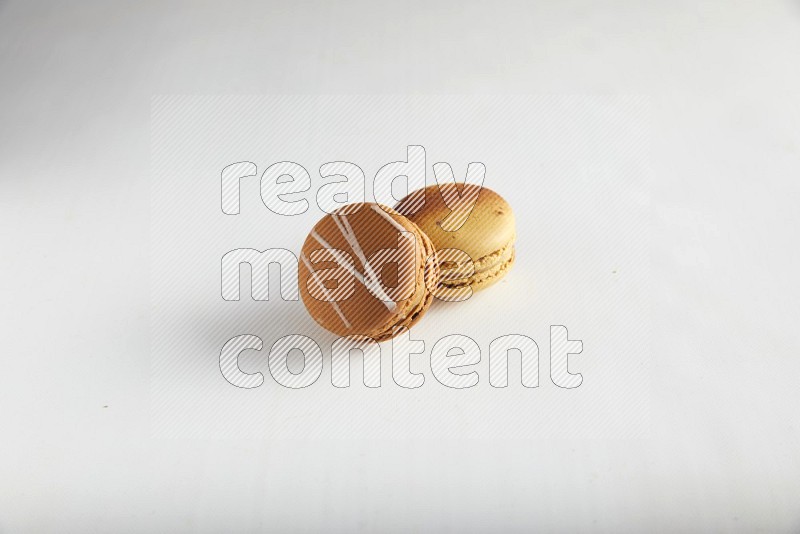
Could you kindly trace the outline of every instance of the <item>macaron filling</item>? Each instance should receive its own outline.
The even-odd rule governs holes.
[[[502,275],[512,266],[515,259],[515,255],[514,240],[513,239],[507,245],[499,250],[472,262],[475,270],[471,276],[463,278],[449,278],[447,274],[459,269],[461,266],[449,267],[445,264],[442,265],[442,275],[440,281],[440,285],[451,288],[458,288],[482,283]]]

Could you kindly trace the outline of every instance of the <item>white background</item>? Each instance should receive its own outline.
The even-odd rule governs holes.
[[[0,381],[0,532],[77,531],[408,531],[537,529],[545,531],[796,531],[800,526],[800,431],[796,420],[798,361],[797,202],[800,198],[800,73],[800,5],[796,2],[641,3],[637,2],[438,3],[400,4],[256,3],[225,5],[7,2],[0,4],[0,228],[3,244],[0,318],[5,366]],[[651,433],[639,438],[369,439],[168,439],[151,437],[150,377],[150,104],[152,94],[205,94],[543,94],[641,94],[652,104],[651,271]]]

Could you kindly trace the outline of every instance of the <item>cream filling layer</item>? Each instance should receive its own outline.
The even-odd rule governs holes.
[[[497,251],[478,259],[473,262],[474,267],[474,271],[463,277],[453,277],[455,272],[462,270],[465,266],[461,265],[448,268],[446,264],[442,266],[441,279],[441,285],[448,287],[458,287],[471,284],[477,281],[484,279],[495,271],[501,270],[505,265],[511,261],[514,255],[514,241],[512,240],[504,247]]]

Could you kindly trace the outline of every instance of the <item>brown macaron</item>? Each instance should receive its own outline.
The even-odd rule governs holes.
[[[515,218],[510,206],[500,195],[487,188],[470,184],[465,185],[446,184],[429,186],[413,192],[398,203],[395,209],[412,221],[430,238],[439,254],[441,271],[440,288],[456,291],[470,288],[474,291],[485,288],[501,280],[511,268],[515,260]],[[455,249],[465,252],[472,260],[473,268],[466,268],[464,259],[446,249]]]
[[[413,223],[391,208],[372,203],[359,203],[345,206],[322,218],[314,227],[303,245],[299,267],[299,287],[303,301],[310,315],[324,328],[338,335],[364,335],[381,342],[394,336],[396,327],[410,327],[420,319],[431,304],[434,295],[427,288],[435,288],[438,281],[439,269],[433,245],[428,237]]]

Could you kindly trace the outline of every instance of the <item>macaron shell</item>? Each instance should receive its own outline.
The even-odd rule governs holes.
[[[493,191],[484,187],[480,189],[475,205],[463,225],[455,231],[449,232],[442,228],[442,223],[453,212],[445,201],[442,192],[446,195],[452,206],[456,188],[466,197],[466,188],[480,188],[474,185],[457,186],[453,184],[446,184],[441,186],[433,185],[412,193],[398,203],[396,209],[407,217],[429,236],[437,250],[452,248],[461,249],[471,257],[476,271],[468,278],[476,281],[473,290],[479,290],[493,284],[505,275],[513,264],[513,249],[516,235],[514,214],[508,203],[499,195]],[[448,269],[446,262],[442,267],[443,279]],[[461,281],[450,280],[446,285]]]
[[[360,206],[349,205],[320,220],[309,235],[303,247],[299,270],[301,296],[306,307],[313,318],[324,328],[341,336],[353,334],[366,335],[378,340],[391,338],[394,325],[409,326],[419,320],[430,305],[430,300],[427,296],[426,279],[431,283],[431,276],[438,280],[438,269],[435,264],[425,272],[426,256],[435,253],[431,242],[414,224],[392,209],[374,204],[366,203]],[[352,259],[357,273],[362,276],[366,269],[360,256],[368,258],[380,249],[397,248],[401,229],[415,235],[415,270],[412,280],[406,280],[406,284],[413,284],[411,297],[395,302],[384,302],[373,295],[364,284],[355,280],[352,296],[333,302],[318,299],[311,295],[309,288],[309,280],[313,275],[309,265],[313,266],[313,273],[319,273],[326,269],[334,269],[341,266],[335,260],[310,262],[311,253],[321,249],[332,248],[346,252]],[[393,280],[387,280],[385,273],[376,273],[389,287],[398,282],[396,273]],[[352,232],[348,240],[342,228],[346,225]]]
[[[397,317],[396,321],[389,325],[386,329],[369,335],[377,341],[383,341],[392,338],[395,334],[394,329],[398,327],[410,328],[420,320],[431,306],[434,295],[427,287],[435,287],[439,276],[439,267],[437,261],[433,261],[426,265],[427,272],[424,273],[422,283],[424,291],[417,293],[419,299],[414,301],[411,305],[406,307]],[[424,233],[420,232],[418,237],[419,241],[422,245],[422,259],[423,263],[429,256],[435,256],[435,249],[431,241]]]

